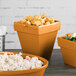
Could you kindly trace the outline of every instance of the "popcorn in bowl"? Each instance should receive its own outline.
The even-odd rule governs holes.
[[[32,57],[32,58],[28,56],[27,56],[24,58],[21,56],[22,54],[23,53],[15,54],[10,55],[12,54],[8,55],[7,53],[4,53],[4,55],[0,54],[0,71],[10,71],[23,70],[28,70],[37,68],[43,66],[43,62],[42,61],[37,58],[39,57]]]
[[[36,15],[34,17],[32,16],[25,16],[27,17],[19,21],[20,23],[24,24],[28,24],[34,26],[38,26],[47,25],[51,24],[55,22],[53,18],[53,17],[48,18],[48,16],[47,18],[45,14],[40,15],[42,16]]]

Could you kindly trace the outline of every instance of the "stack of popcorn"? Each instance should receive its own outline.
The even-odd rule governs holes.
[[[35,17],[31,16],[25,16],[27,17],[19,21],[21,23],[30,25],[35,26],[36,26],[49,25],[55,22],[53,18],[54,17],[49,17],[49,18],[45,16],[47,15],[43,14],[41,16],[37,15],[33,16]]]
[[[43,66],[43,62],[42,61],[37,58],[39,57],[32,57],[32,58],[28,56],[25,57],[25,59],[21,56],[22,54],[23,53],[15,54],[10,55],[12,54],[8,55],[7,54],[7,53],[3,53],[5,54],[3,55],[0,54],[0,71],[11,71],[22,70],[26,70],[33,69]]]

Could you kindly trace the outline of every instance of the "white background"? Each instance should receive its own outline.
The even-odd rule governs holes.
[[[18,49],[22,48],[20,46],[19,40],[17,34],[14,30],[13,26],[13,22],[16,21],[20,20],[20,19],[24,18],[28,15],[32,15],[32,16],[36,14],[41,15],[42,13],[46,13],[48,17],[54,17],[54,19],[59,20],[60,20],[62,24],[61,25],[61,30],[59,31],[57,36],[61,36],[66,34],[67,33],[72,33],[76,31],[76,0],[0,0],[0,25],[4,25],[7,26],[8,29],[7,30],[8,34],[9,33],[6,37],[6,41],[5,46],[6,44],[6,49]],[[59,48],[57,44],[57,39],[55,43],[54,49],[58,49]]]

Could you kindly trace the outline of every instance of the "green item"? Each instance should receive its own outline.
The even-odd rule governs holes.
[[[66,39],[69,40],[69,36],[67,35],[66,34]]]
[[[72,41],[76,42],[76,36],[74,36],[70,38],[69,39],[69,35],[66,35],[66,39]]]

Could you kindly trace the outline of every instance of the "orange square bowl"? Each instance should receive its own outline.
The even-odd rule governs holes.
[[[16,71],[0,71],[0,76],[43,76],[46,68],[47,68],[48,64],[48,61],[45,59],[41,57],[37,56],[44,64],[42,67],[37,68],[29,70],[24,70],[18,71],[20,70]],[[22,55],[25,59],[25,55],[26,56],[34,57],[34,55],[33,55],[22,53]],[[7,52],[7,54],[19,54],[16,52]],[[6,52],[0,52],[0,54],[4,54]]]
[[[56,22],[49,25],[38,26],[34,26],[26,24],[24,24],[17,22],[14,23],[14,30],[16,30],[21,44],[23,52],[26,53],[28,53],[40,56],[45,58],[49,60],[51,56],[53,47],[54,45],[55,40],[57,33],[60,28],[61,24],[60,21],[54,21]]]
[[[63,37],[58,37],[58,45],[60,46],[63,58],[65,64],[68,64],[72,66],[76,67],[76,42],[68,40],[65,39],[66,36],[61,36]],[[69,37],[71,37],[71,34],[69,34]]]

